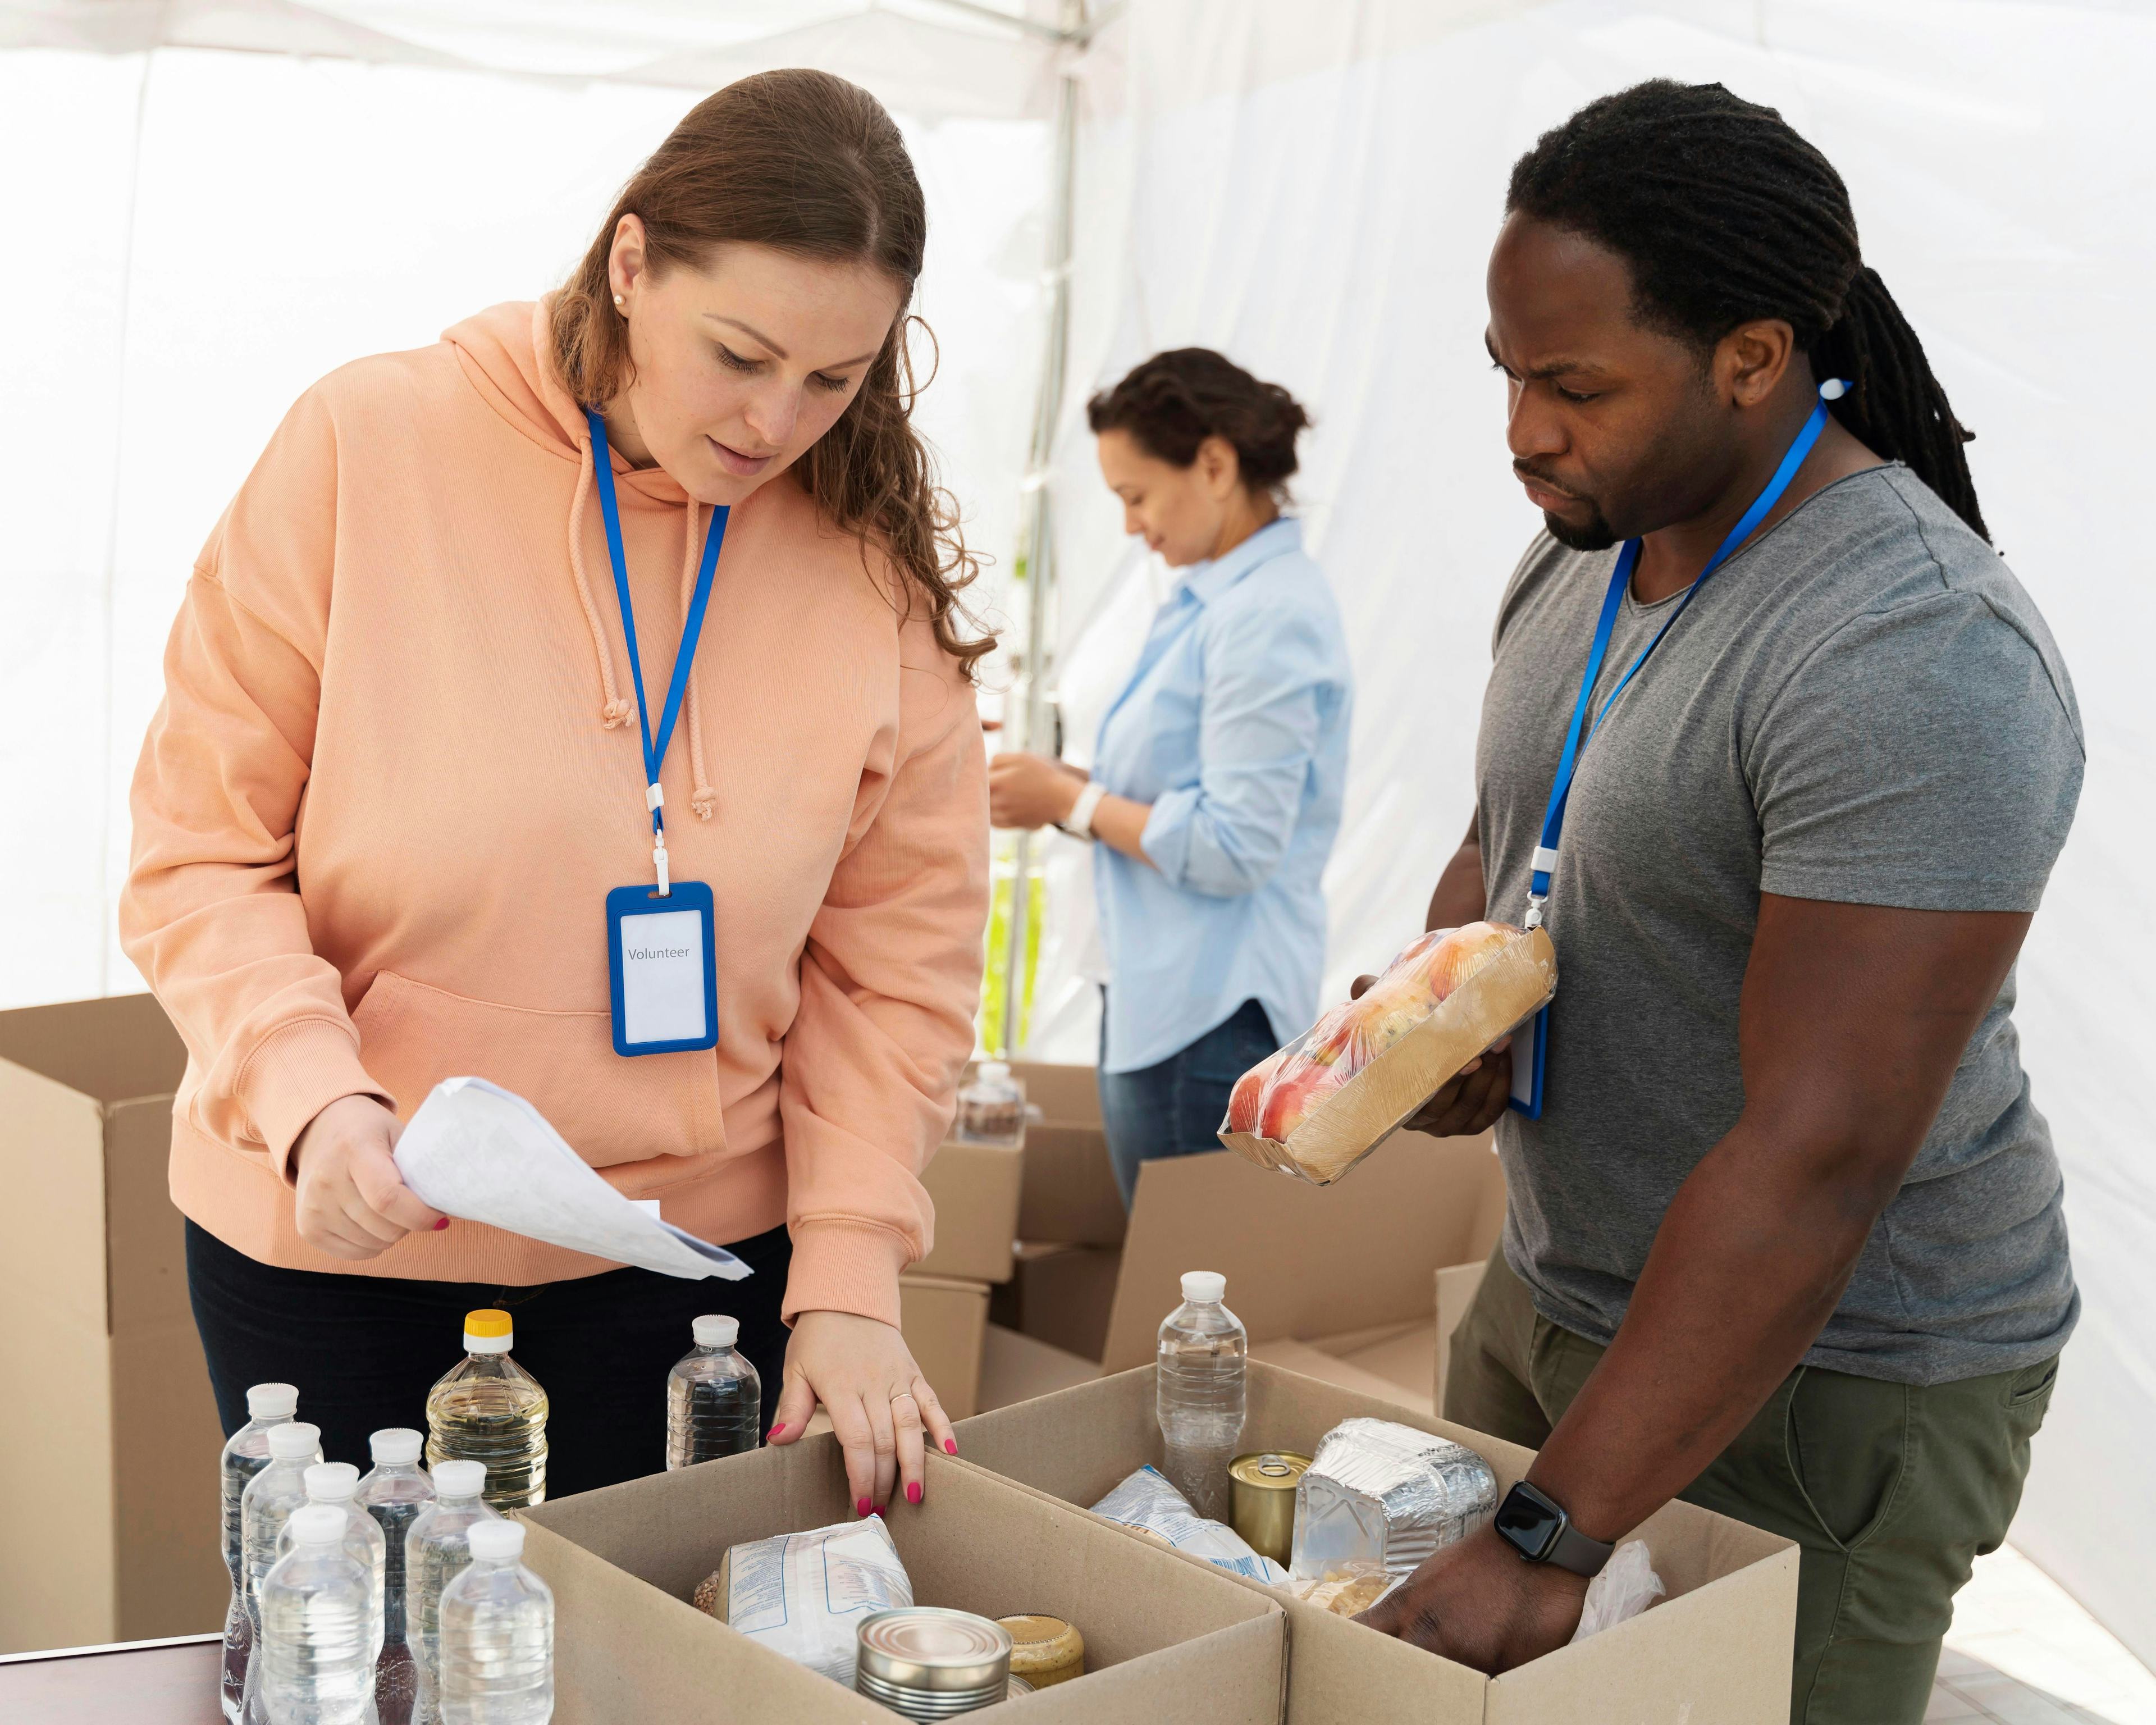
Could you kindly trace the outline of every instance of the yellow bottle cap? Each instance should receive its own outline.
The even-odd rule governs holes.
[[[464,1337],[468,1351],[490,1353],[506,1352],[513,1343],[513,1326],[510,1313],[499,1309],[482,1309],[469,1312],[464,1322]]]

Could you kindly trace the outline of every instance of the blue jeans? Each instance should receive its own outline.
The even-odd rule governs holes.
[[[1127,1073],[1097,1074],[1111,1166],[1127,1209],[1132,1202],[1142,1161],[1218,1150],[1218,1133],[1235,1081],[1281,1045],[1260,1002],[1247,1000],[1226,1021],[1164,1061]]]

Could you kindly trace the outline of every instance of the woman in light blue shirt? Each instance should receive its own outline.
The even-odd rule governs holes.
[[[1157,354],[1087,407],[1103,476],[1124,506],[1126,525],[1178,573],[1127,684],[1102,722],[1091,778],[1045,757],[1004,752],[991,763],[991,817],[998,827],[1057,826],[1098,843],[1094,869],[1101,928],[1109,963],[1099,1078],[1111,1163],[1127,1204],[1142,1160],[1218,1148],[1217,1132],[1235,1080],[1316,1017],[1327,929],[1321,879],[1340,823],[1353,685],[1337,609],[1321,570],[1301,550],[1300,524],[1280,513],[1306,414],[1290,395],[1205,349]]]

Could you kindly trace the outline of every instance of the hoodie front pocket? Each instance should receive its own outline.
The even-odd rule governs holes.
[[[465,996],[385,970],[378,973],[353,1014],[366,1070],[393,1095],[400,1117],[408,1119],[436,1084],[450,1076],[478,1076],[530,1101],[588,1163],[603,1168],[662,1157],[709,1154],[726,1147],[715,1054],[711,1050],[623,1057],[613,1051],[608,1013],[516,1008]]]

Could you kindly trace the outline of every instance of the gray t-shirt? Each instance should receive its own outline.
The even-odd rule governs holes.
[[[1539,1122],[1508,1111],[1496,1133],[1511,1193],[1504,1250],[1545,1317],[1600,1342],[1614,1336],[1668,1205],[1685,1178],[1739,1117],[1738,1004],[1761,894],[1918,909],[2032,911],[2068,829],[2083,774],[2081,724],[2064,664],[2036,607],[1997,555],[1898,463],[1844,479],[1818,493],[1717,571],[1625,693],[1579,761],[1547,914],[1560,967]],[[1928,1384],[2021,1368],[2057,1352],[2079,1311],[2061,1208],[2061,1176],[2020,1060],[2011,976],[1964,1053],[1931,1133],[1866,1244],[1847,1291],[1806,1361],[1874,1378]],[[1615,552],[1570,552],[1543,536],[1529,548],[1502,603],[1478,745],[1479,814],[1491,916],[1517,923],[1526,913],[1531,858]],[[1677,603],[1639,604],[1626,594],[1599,681],[1595,710]]]

